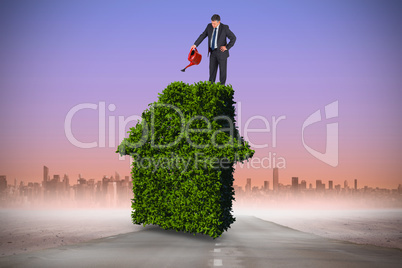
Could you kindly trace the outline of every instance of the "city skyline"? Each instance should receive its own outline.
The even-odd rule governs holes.
[[[269,189],[274,191],[278,189],[279,184],[286,186],[291,186],[296,182],[297,185],[301,184],[304,185],[304,189],[317,189],[317,184],[319,185],[318,188],[333,189],[338,185],[343,185],[342,189],[343,188],[349,188],[349,180],[346,179],[340,182],[330,179],[326,180],[322,179],[309,180],[301,179],[299,184],[299,176],[293,176],[289,178],[289,183],[284,182],[280,181],[279,172],[280,168],[272,168],[272,180],[264,180],[258,185],[264,188],[267,184]],[[62,174],[57,174],[53,173],[53,177],[50,176],[50,168],[45,165],[43,166],[42,181],[36,180],[19,180],[15,178],[12,179],[13,183],[18,182],[33,183],[41,183],[49,181],[56,178],[60,179]],[[401,187],[401,182],[395,186],[390,188],[382,187],[378,185],[364,185],[361,189],[365,187],[385,189],[398,189],[398,187]],[[120,178],[120,173],[114,170],[114,175],[102,175],[101,178]],[[97,178],[91,177],[81,176],[82,173],[78,173],[76,180],[78,184],[79,179],[94,180]],[[358,179],[352,179],[353,189],[359,189],[357,185]],[[251,178],[246,176],[245,189],[251,182]],[[70,182],[70,175],[67,173],[63,173],[63,179],[67,178]],[[7,174],[0,174],[0,179],[7,178]],[[233,185],[242,185],[235,180]],[[125,178],[129,177],[131,182],[132,177],[125,174]],[[327,185],[329,186],[326,188],[324,187]],[[8,181],[7,184],[11,184]],[[250,191],[252,186],[250,185]],[[327,184],[324,182],[329,182]],[[311,187],[314,185],[316,187]]]
[[[402,207],[402,183],[395,189],[376,188],[365,186],[359,188],[357,178],[349,188],[348,180],[344,181],[343,186],[339,184],[333,185],[333,181],[328,181],[328,189],[322,180],[316,180],[314,189],[312,183],[308,183],[304,180],[299,181],[299,177],[292,177],[291,185],[282,183],[279,179],[279,168],[273,170],[273,183],[275,178],[276,187],[271,190],[269,181],[265,181],[262,187],[253,185],[252,178],[247,178],[244,187],[236,184],[233,185],[235,201],[234,206],[238,208],[243,208],[259,206],[280,207],[290,206],[302,207],[311,209],[320,207],[335,208],[340,206],[349,207]],[[132,178],[125,176],[123,180],[118,172],[109,177],[105,175],[101,180],[85,179],[79,174],[75,184],[73,179],[71,185],[69,175],[64,174],[62,180],[59,174],[50,175],[50,170],[47,166],[43,166],[43,179],[42,183],[30,182],[26,184],[22,181],[18,184],[16,180],[9,184],[5,175],[0,175],[0,207],[7,208],[16,208],[20,207],[37,208],[63,207],[68,208],[91,207],[108,208],[131,207],[131,201],[134,196],[132,189]]]

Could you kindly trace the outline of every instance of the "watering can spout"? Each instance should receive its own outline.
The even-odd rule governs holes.
[[[197,65],[201,62],[202,56],[203,55],[199,54],[197,49],[196,48],[192,49],[191,49],[189,54],[188,59],[190,62],[190,64],[180,71],[185,72],[185,69],[193,65]]]
[[[190,64],[180,71],[184,72],[186,69],[187,68],[193,65],[195,65],[192,61]]]

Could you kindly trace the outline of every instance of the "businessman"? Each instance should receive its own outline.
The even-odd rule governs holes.
[[[216,79],[217,69],[219,64],[220,74],[220,83],[225,85],[227,74],[227,59],[229,56],[229,50],[234,44],[237,38],[229,28],[229,26],[220,22],[220,15],[214,14],[211,18],[211,23],[209,23],[204,31],[198,38],[194,43],[194,45],[190,48],[192,49],[199,46],[202,41],[208,36],[208,57],[211,52],[210,60],[209,69],[210,76],[208,80],[214,83]],[[227,43],[226,36],[230,41],[228,45]]]

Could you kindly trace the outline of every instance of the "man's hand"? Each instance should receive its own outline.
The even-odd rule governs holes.
[[[191,50],[197,47],[195,46],[197,45],[193,45],[191,48]]]
[[[227,50],[226,46],[221,46],[220,49],[222,52],[226,51]]]

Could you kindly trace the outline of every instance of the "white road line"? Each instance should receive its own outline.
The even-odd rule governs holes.
[[[216,243],[215,246],[220,246],[221,244],[220,243]]]
[[[222,266],[222,260],[220,259],[214,259],[214,266]]]
[[[221,252],[221,249],[214,249],[214,252]]]

